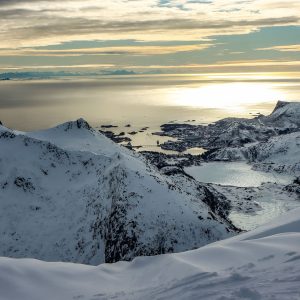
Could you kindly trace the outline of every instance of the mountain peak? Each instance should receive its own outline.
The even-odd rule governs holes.
[[[92,128],[87,121],[82,118],[80,118],[77,120],[76,121],[77,126],[79,129],[82,128],[90,130]]]
[[[273,113],[279,109],[289,104],[290,104],[290,102],[284,101],[279,100],[276,105],[272,113]]]
[[[82,118],[80,118],[74,121],[70,121],[57,126],[56,128],[63,128],[66,132],[72,129],[85,129],[89,131],[92,131],[92,128],[87,121]]]

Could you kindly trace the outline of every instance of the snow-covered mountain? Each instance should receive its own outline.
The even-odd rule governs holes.
[[[207,130],[214,132],[214,135],[208,134],[207,138],[214,147],[202,156],[209,161],[215,160],[220,161],[234,161],[243,160],[254,164],[256,168],[263,170],[274,170],[278,172],[284,172],[299,176],[300,174],[300,102],[295,102],[291,103],[285,102],[278,102],[272,114],[268,116],[262,116],[252,119],[226,119],[218,121],[215,125],[209,126]],[[219,133],[218,138],[213,138],[217,133]],[[249,125],[245,130],[240,128],[245,128],[245,124]],[[214,130],[218,127],[222,132]]]
[[[0,299],[11,300],[62,300],[86,299],[101,300],[113,299],[132,300],[165,300],[169,299],[184,300],[230,300],[296,300],[300,298],[299,276],[300,272],[300,209],[296,209],[274,221],[255,230],[226,240],[211,244],[196,250],[183,253],[161,255],[154,257],[139,257],[130,262],[120,262],[113,264],[104,264],[96,267],[76,264],[56,263],[50,263],[29,259],[18,259],[0,258]]]
[[[213,150],[220,149],[226,147],[232,148],[241,147],[248,143],[264,142],[272,137],[297,131],[300,131],[300,102],[287,102],[279,101],[274,110],[269,116],[260,115],[252,119],[242,118],[225,118],[207,126],[200,125],[180,124],[166,124],[162,126],[162,132],[156,134],[179,138],[179,141],[170,141],[162,144],[162,148],[172,150],[184,151],[188,148],[195,147],[201,147]]]
[[[79,262],[89,264],[96,264],[121,260],[130,260],[139,255],[149,255],[193,249],[211,242],[231,236],[236,232],[236,228],[226,219],[226,199],[211,187],[195,183],[192,179],[182,176],[168,177],[146,162],[141,155],[137,154],[114,143],[92,128],[84,120],[80,119],[74,122],[69,122],[47,130],[27,133],[15,131],[0,125],[0,255],[19,258],[28,257],[51,261]]]
[[[273,127],[280,133],[284,133],[296,130],[297,132],[300,127],[300,102],[292,102],[278,101],[272,113],[268,116],[261,116],[257,118],[262,121],[261,122],[265,124]]]

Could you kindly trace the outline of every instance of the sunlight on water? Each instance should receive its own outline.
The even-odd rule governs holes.
[[[247,74],[211,74],[209,75],[183,75],[127,76],[87,78],[74,78],[51,80],[32,80],[6,81],[0,82],[0,120],[10,127],[22,130],[32,130],[50,127],[63,122],[83,117],[94,126],[106,123],[125,126],[128,122],[138,127],[149,126],[153,130],[159,130],[160,125],[167,122],[184,122],[194,119],[193,124],[207,124],[226,117],[250,117],[256,113],[270,114],[278,100],[295,101],[300,100],[300,79],[291,75],[277,75],[273,77],[269,74]]]
[[[197,107],[213,108],[237,110],[245,109],[246,104],[247,105],[255,104],[263,102],[271,102],[275,99],[284,99],[285,97],[284,93],[275,89],[271,84],[257,83],[224,83],[222,84],[213,84],[207,85],[197,88],[184,88],[176,92],[173,100],[171,101],[177,105]]]

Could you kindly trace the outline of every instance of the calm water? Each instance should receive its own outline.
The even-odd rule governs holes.
[[[108,124],[124,125],[130,123],[135,126],[150,126],[157,129],[163,122],[196,120],[196,123],[208,123],[227,116],[236,116],[251,117],[250,113],[255,113],[259,112],[267,114],[271,112],[277,100],[295,100],[300,99],[300,79],[259,79],[236,79],[231,77],[203,76],[161,76],[110,77],[83,79],[72,79],[29,81],[0,81],[0,120],[9,126],[22,130],[33,130],[48,127],[69,120],[83,117],[93,125]]]
[[[27,131],[45,128],[67,121],[83,117],[93,126],[97,127],[103,124],[111,124],[120,126],[113,131],[126,132],[135,131],[140,133],[132,137],[134,146],[142,145],[151,150],[157,150],[156,144],[158,140],[161,143],[170,138],[152,136],[153,132],[160,130],[160,125],[167,122],[185,122],[195,124],[206,124],[229,116],[249,117],[257,113],[269,114],[278,100],[296,100],[300,98],[300,76],[291,75],[269,76],[259,77],[255,74],[239,75],[216,75],[170,75],[108,77],[47,80],[7,81],[0,81],[0,120],[8,127]],[[202,149],[193,149],[194,154],[202,153]],[[144,132],[139,131],[146,126],[150,128]],[[124,127],[127,123],[131,124],[131,128]]]
[[[205,163],[200,166],[197,166],[186,168],[185,171],[199,181],[207,183],[214,183],[222,185],[228,185],[242,187],[257,187],[265,182],[269,182],[281,184],[290,184],[293,180],[293,176],[280,174],[269,172],[268,173],[250,169],[252,167],[244,162],[211,162],[209,163]],[[260,206],[262,209],[254,213],[246,213],[239,211],[232,211],[229,216],[233,223],[238,227],[245,230],[251,230],[265,223],[291,209],[299,207],[299,201],[278,197],[268,195],[261,192],[263,196],[255,200]]]
[[[293,178],[294,177],[286,175],[270,172],[264,172],[256,170],[252,170],[251,165],[244,162],[212,162],[208,163],[203,163],[202,165],[185,168],[185,172],[192,176],[197,180],[201,182],[208,183],[213,183],[223,185],[242,187],[256,187],[260,186],[263,182],[269,182],[283,184],[288,184],[292,182]]]

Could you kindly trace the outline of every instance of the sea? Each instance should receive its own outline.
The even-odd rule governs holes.
[[[134,135],[129,135],[132,140],[133,146],[140,146],[139,150],[147,150],[162,151],[157,145],[171,138],[154,136],[153,133],[159,131],[162,124],[173,123],[208,124],[227,117],[238,117],[251,118],[259,114],[267,114],[271,113],[278,100],[291,101],[300,101],[300,73],[274,73],[270,74],[244,73],[242,74],[188,74],[154,75],[110,76],[86,77],[66,77],[51,79],[32,79],[0,81],[0,120],[5,126],[22,131],[31,131],[48,128],[67,121],[83,118],[89,122],[92,126],[101,129],[101,125],[112,125],[117,127],[106,129],[116,133],[125,132],[127,136],[129,132],[138,132]],[[202,149],[192,149],[190,153],[197,154],[203,153]]]

